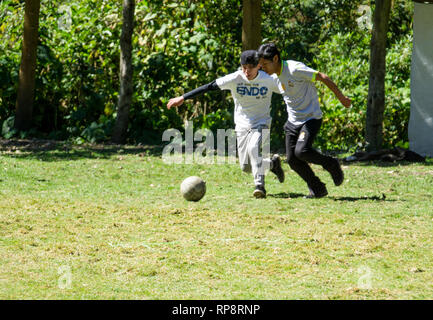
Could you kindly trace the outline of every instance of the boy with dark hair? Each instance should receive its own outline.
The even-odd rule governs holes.
[[[255,187],[253,196],[257,198],[266,198],[266,193],[264,179],[264,165],[269,166],[271,172],[276,174],[280,182],[284,182],[284,172],[281,167],[280,157],[275,155],[270,159],[264,159],[261,155],[261,150],[262,142],[269,143],[269,134],[264,134],[262,129],[269,129],[271,124],[270,108],[272,92],[281,93],[275,80],[260,69],[258,54],[256,50],[248,50],[241,53],[241,70],[240,70],[217,79],[208,84],[202,86],[183,95],[169,100],[166,108],[176,107],[182,104],[186,100],[211,90],[230,90],[235,103],[234,118],[238,152],[240,165],[244,172],[252,172],[254,177]]]
[[[291,168],[307,183],[310,193],[307,198],[318,198],[326,196],[328,192],[325,185],[314,173],[308,163],[318,164],[330,173],[336,186],[341,185],[344,179],[344,175],[338,160],[321,154],[312,147],[313,142],[320,128],[322,121],[322,114],[314,81],[321,81],[332,91],[343,105],[348,108],[351,104],[351,100],[342,93],[334,82],[326,75],[308,67],[301,62],[290,60],[281,60],[279,51],[273,42],[261,46],[258,51],[262,68],[267,73],[277,79],[284,100],[287,107],[288,119],[284,127],[286,138],[286,149],[287,161]]]

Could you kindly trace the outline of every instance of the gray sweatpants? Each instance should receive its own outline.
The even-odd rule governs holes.
[[[264,176],[267,169],[272,169],[272,163],[269,158],[270,152],[270,145],[269,141],[270,137],[270,129],[266,126],[261,126],[248,130],[236,130],[239,161],[242,171],[253,174],[255,186],[264,186],[265,182]]]

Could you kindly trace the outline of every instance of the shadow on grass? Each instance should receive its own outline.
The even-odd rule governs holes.
[[[329,196],[322,199],[326,199],[327,198],[336,201],[345,201],[349,202],[362,201],[380,201],[393,202],[398,200],[386,199],[385,193],[380,196],[372,196],[350,197],[337,197]],[[302,198],[306,196],[305,194],[295,193],[289,193],[283,192],[281,193],[274,194],[270,194],[266,195],[269,197],[276,198]]]
[[[273,194],[267,194],[268,197],[277,198],[301,198],[307,195],[304,194],[296,193],[291,193],[281,192],[283,193]]]
[[[405,166],[412,165],[416,164],[424,166],[433,166],[433,158],[427,158],[425,162],[418,162],[402,161],[388,162],[376,160],[366,161],[349,161],[351,162],[341,161],[340,164],[346,166],[350,166],[352,165],[369,167],[371,166],[387,168],[388,167]]]
[[[161,156],[163,148],[163,146],[153,145],[140,145],[136,146],[126,145],[104,144],[90,144],[76,145],[68,142],[48,140],[10,140],[0,139],[0,151],[3,156],[9,156],[14,158],[31,159],[37,159],[43,161],[59,161],[68,160],[91,159],[107,159],[113,156],[129,155],[146,156]]]
[[[371,201],[380,201],[393,202],[398,200],[386,199],[385,193],[380,196],[371,196],[351,197],[334,197],[330,196],[329,198],[335,201],[345,201],[349,202],[362,201],[360,200],[366,201],[364,200]],[[403,200],[399,200],[400,201],[405,201]]]

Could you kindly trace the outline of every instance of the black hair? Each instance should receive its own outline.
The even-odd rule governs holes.
[[[260,47],[258,50],[258,54],[259,58],[262,58],[268,60],[273,60],[274,56],[277,55],[278,57],[278,61],[281,61],[280,55],[280,51],[279,51],[274,43],[268,43],[260,46]]]
[[[240,62],[241,65],[245,65],[250,64],[250,65],[257,66],[259,62],[259,58],[258,53],[256,50],[247,50],[241,53]]]

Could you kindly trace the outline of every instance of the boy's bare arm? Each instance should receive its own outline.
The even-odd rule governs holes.
[[[351,105],[351,99],[345,96],[340,90],[337,86],[326,74],[319,72],[316,75],[316,79],[324,83],[336,96],[343,105],[348,109]]]

